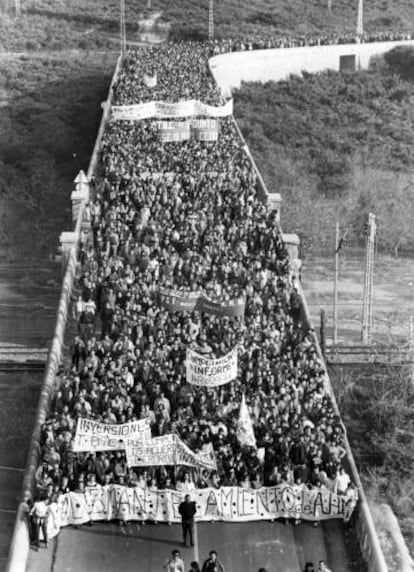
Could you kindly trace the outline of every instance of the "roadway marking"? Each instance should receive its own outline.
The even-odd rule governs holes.
[[[195,520],[194,527],[194,557],[195,561],[199,562],[199,553],[198,536],[198,532],[197,523]]]
[[[0,513],[16,514],[16,510],[6,509],[1,509],[0,507]]]

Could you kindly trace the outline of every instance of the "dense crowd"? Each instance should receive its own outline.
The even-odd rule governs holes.
[[[348,31],[324,33],[318,34],[312,33],[295,36],[266,37],[260,36],[256,36],[237,38],[226,38],[210,42],[210,54],[217,54],[235,51],[253,50],[262,49],[274,49],[330,45],[392,41],[411,40],[412,36],[411,32],[404,30],[397,31],[393,30],[365,32],[361,35],[357,35],[353,29]]]
[[[93,195],[86,212],[93,238],[83,244],[80,254],[81,269],[77,282],[79,295],[73,304],[73,316],[79,328],[71,348],[71,367],[59,376],[49,419],[43,427],[41,445],[43,462],[36,475],[37,490],[52,498],[71,490],[83,490],[85,485],[114,483],[153,488],[174,488],[178,490],[235,485],[251,489],[288,482],[297,487],[318,487],[347,495],[352,485],[344,469],[344,429],[325,388],[325,369],[316,352],[314,333],[303,320],[300,293],[275,216],[256,196],[256,176],[231,118],[221,119],[218,142],[208,143],[193,140],[162,144],[156,121],[109,122],[102,144],[101,173],[93,183]],[[161,99],[175,100],[192,98],[219,104],[219,94],[207,70],[208,45],[178,44],[157,48],[157,59],[151,48],[127,54],[114,92],[115,104]],[[149,417],[153,436],[175,433],[196,452],[212,442],[217,460],[218,471],[166,467],[128,468],[124,452],[73,453],[73,440],[79,415],[110,423],[123,423]],[[241,295],[247,300],[244,317],[219,317],[197,312],[173,312],[158,305],[159,287],[183,291],[201,291],[214,300],[230,300]],[[201,388],[186,383],[185,360],[187,347],[207,356],[222,356],[237,346],[238,354],[238,379],[219,387]],[[247,398],[258,448],[242,446],[237,439],[236,429],[242,392]],[[157,87],[149,88],[141,79],[147,73],[157,74]]]

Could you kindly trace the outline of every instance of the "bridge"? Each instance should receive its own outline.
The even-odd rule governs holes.
[[[127,524],[124,528],[112,523],[74,529],[65,528],[55,540],[53,550],[29,551],[29,541],[25,516],[26,504],[33,487],[33,475],[39,461],[37,442],[41,424],[46,418],[55,378],[62,360],[64,337],[77,263],[77,246],[85,231],[85,206],[88,194],[78,187],[72,199],[75,225],[75,230],[63,234],[62,243],[65,272],[58,309],[58,316],[53,339],[49,349],[44,385],[39,406],[40,411],[32,441],[24,487],[24,499],[19,508],[10,552],[9,571],[84,570],[130,570],[151,572],[158,569],[172,548],[179,546],[180,535],[179,526]],[[193,558],[203,559],[211,548],[216,548],[228,570],[251,571],[258,566],[268,566],[271,570],[276,561],[279,570],[296,572],[306,559],[329,559],[335,572],[346,572],[366,568],[371,572],[386,572],[387,568],[350,449],[347,443],[351,473],[360,488],[361,500],[353,527],[346,529],[338,522],[323,524],[317,528],[304,523],[300,527],[287,526],[279,522],[229,523],[201,523],[197,525],[195,549],[182,549],[188,564]],[[236,67],[239,80],[243,69],[252,70],[255,66],[234,66],[232,54],[212,58],[211,69],[219,84],[226,90],[231,90],[232,74],[226,75],[225,70]],[[86,179],[90,181],[97,165],[99,150],[112,102],[112,92],[110,91]],[[288,50],[268,50],[267,58],[275,57],[275,62],[283,58],[289,60]],[[293,48],[291,60],[300,71],[305,67]],[[274,194],[263,187],[262,192],[265,202],[271,204]],[[370,45],[370,52],[381,52],[390,47]],[[359,46],[340,46],[340,50],[358,50]],[[22,362],[27,362],[32,354],[22,353]],[[33,351],[32,357],[37,356],[40,364],[43,353]],[[311,59],[313,48],[307,48],[304,54]],[[303,298],[303,310],[308,318],[306,302]],[[260,56],[249,53],[244,56],[253,59]],[[242,55],[235,54],[235,58],[240,64]],[[332,393],[328,378],[326,389]],[[119,70],[119,61],[111,88]],[[291,241],[292,251],[295,254],[295,243]],[[319,65],[323,66],[323,59],[319,57]],[[235,538],[241,543],[236,547]],[[5,363],[9,359],[5,351]]]

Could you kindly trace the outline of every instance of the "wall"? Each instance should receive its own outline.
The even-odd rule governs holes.
[[[339,70],[339,59],[341,55],[356,55],[357,68],[363,69],[367,68],[372,57],[382,54],[399,45],[414,45],[414,40],[396,42],[379,42],[363,44],[350,44],[327,46],[319,46],[234,52],[220,55],[211,58],[209,63],[211,71],[216,81],[221,88],[224,95],[229,96],[232,88],[239,88],[242,81],[251,81],[264,82],[273,80],[278,81],[285,79],[291,74],[300,74],[302,70],[309,72],[318,72],[328,69]]]

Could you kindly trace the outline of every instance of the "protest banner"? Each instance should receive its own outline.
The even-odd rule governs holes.
[[[219,316],[227,316],[232,317],[243,316],[245,311],[245,298],[237,298],[228,301],[218,302],[209,299],[206,295],[201,292],[194,291],[184,292],[163,288],[159,288],[158,293],[158,301],[159,305],[173,311],[197,311]]]
[[[219,133],[219,121],[216,119],[196,119],[191,122],[191,131],[192,137],[200,141],[217,141]]]
[[[245,298],[236,298],[230,301],[218,302],[210,300],[207,296],[203,295],[201,302],[197,308],[206,313],[223,317],[224,316],[234,317],[237,316],[243,316],[245,311]]]
[[[186,356],[186,378],[188,383],[195,385],[206,387],[213,387],[223,385],[237,378],[237,347],[230,352],[221,358],[208,358],[190,349],[187,349]]]
[[[197,507],[196,518],[198,522],[208,521],[243,522],[284,518],[300,519],[310,521],[320,521],[334,519],[349,521],[357,502],[357,498],[338,495],[325,490],[303,488],[299,493],[291,485],[282,484],[272,487],[263,487],[257,490],[232,487],[197,489],[193,495]],[[169,490],[160,490],[154,491],[137,487],[127,487],[119,485],[86,487],[85,493],[67,493],[60,496],[57,504],[52,503],[54,518],[50,520],[48,529],[51,539],[62,526],[78,525],[91,521],[108,521],[116,519],[127,521],[151,521],[180,523],[182,518],[177,509],[184,498],[185,493]]]
[[[199,292],[183,292],[159,287],[158,294],[159,305],[168,309],[171,311],[191,311],[195,310],[200,298]]]
[[[76,431],[73,448],[74,452],[90,452],[116,450],[124,450],[128,446],[140,443],[141,441],[151,439],[151,431],[149,419],[145,419],[122,424],[108,424],[95,421],[91,419],[83,418],[79,418]]]
[[[213,448],[208,448],[200,453],[195,453],[184,443],[180,439],[176,434],[170,434],[162,436],[153,438],[134,445],[128,446],[126,450],[127,463],[129,467],[146,466],[173,465],[181,465],[208,468],[216,471],[217,467]]]
[[[158,101],[152,101],[139,104],[116,106],[112,106],[112,120],[127,120],[131,121],[152,118],[162,119],[173,118],[202,116],[211,117],[226,117],[232,115],[233,111],[233,100],[231,99],[223,105],[219,106],[213,106],[205,104],[197,100],[190,100],[173,103]]]
[[[191,125],[190,121],[158,121],[157,124],[159,128],[160,132],[161,140],[163,143],[168,142],[176,142],[189,140],[191,136],[190,124]]]

